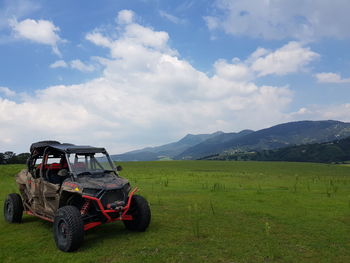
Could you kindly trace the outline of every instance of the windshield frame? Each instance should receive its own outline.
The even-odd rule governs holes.
[[[111,171],[118,175],[116,171],[116,168],[108,153],[106,151],[103,151],[99,152],[85,152],[87,153],[77,152],[65,153],[65,157],[66,157],[70,173],[71,172],[75,178],[77,178],[79,174],[87,172],[91,173],[98,171]],[[78,171],[73,168],[74,161],[72,164],[71,159],[73,157],[75,161],[77,156],[85,156],[83,157],[86,161],[89,156],[91,161],[92,158],[97,163],[95,164],[102,168],[100,170],[98,169],[94,171],[89,169],[88,169],[84,171]],[[95,158],[95,154],[102,154],[104,158],[106,158],[111,169],[104,169],[100,162]]]

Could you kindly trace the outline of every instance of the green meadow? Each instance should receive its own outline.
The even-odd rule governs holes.
[[[350,262],[350,166],[305,163],[198,161],[160,161],[156,162],[136,162],[122,163],[123,169],[121,176],[128,178],[133,185],[140,188],[139,193],[148,199],[152,212],[152,223],[145,233],[135,233],[127,231],[121,222],[103,225],[87,231],[83,245],[76,253],[64,253],[55,248],[51,224],[37,218],[25,215],[21,224],[7,224],[3,218],[3,201],[8,193],[18,192],[13,175],[25,166],[17,165],[0,165],[1,216],[0,221],[0,262],[144,262],[328,262]]]

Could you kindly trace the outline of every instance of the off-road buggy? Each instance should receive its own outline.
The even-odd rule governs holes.
[[[23,212],[54,223],[53,224],[54,239],[58,248],[63,251],[73,251],[79,248],[83,240],[85,231],[101,224],[121,220],[127,229],[134,231],[145,231],[150,222],[151,214],[147,201],[141,195],[135,195],[137,188],[131,190],[129,181],[119,176],[120,166],[116,167],[105,149],[88,146],[81,146],[53,141],[44,141],[31,144],[30,150],[31,154],[27,162],[28,167],[16,175],[16,181],[19,187],[20,195],[15,193],[9,194],[4,203],[4,215],[6,220],[11,223],[21,223]]]

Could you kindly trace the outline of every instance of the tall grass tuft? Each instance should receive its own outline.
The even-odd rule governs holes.
[[[202,189],[208,189],[209,188],[208,183],[209,182],[204,182],[206,183],[202,183]]]
[[[159,193],[158,195],[157,193],[158,205],[161,205],[162,203]]]
[[[165,187],[168,187],[169,183],[169,181],[168,177],[164,177],[166,178],[159,178],[159,184]]]
[[[165,178],[163,185],[164,183],[164,187],[168,187],[169,183],[169,180],[166,176],[166,180]]]
[[[266,242],[268,248],[268,252],[267,259],[273,261],[275,260],[276,254],[276,249],[274,245],[273,239],[271,235],[271,226],[268,221],[266,221],[264,226]]]
[[[210,207],[213,215],[215,215],[215,211],[214,206],[212,202],[212,200],[210,200]]]
[[[297,186],[299,181],[299,177],[296,173],[295,178],[295,180],[293,185],[293,189],[292,187],[294,193],[298,192],[297,191]]]
[[[212,187],[211,186],[211,190],[212,192],[219,191],[225,191],[226,187],[225,184],[218,183],[214,183]]]
[[[256,192],[257,194],[261,194],[262,192],[262,188],[260,184],[258,184]]]
[[[192,204],[188,207],[190,220],[191,222],[192,234],[193,232],[194,237],[199,238],[200,238],[200,226],[201,216],[201,212],[199,208],[197,203],[193,203],[195,204]]]

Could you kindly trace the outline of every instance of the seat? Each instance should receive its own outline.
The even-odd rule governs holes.
[[[62,182],[62,177],[61,179],[59,175],[58,177],[58,171],[62,169],[62,168],[61,164],[55,163],[51,163],[53,164],[49,164],[46,173],[46,180],[50,182],[50,183],[57,184],[61,184]]]

